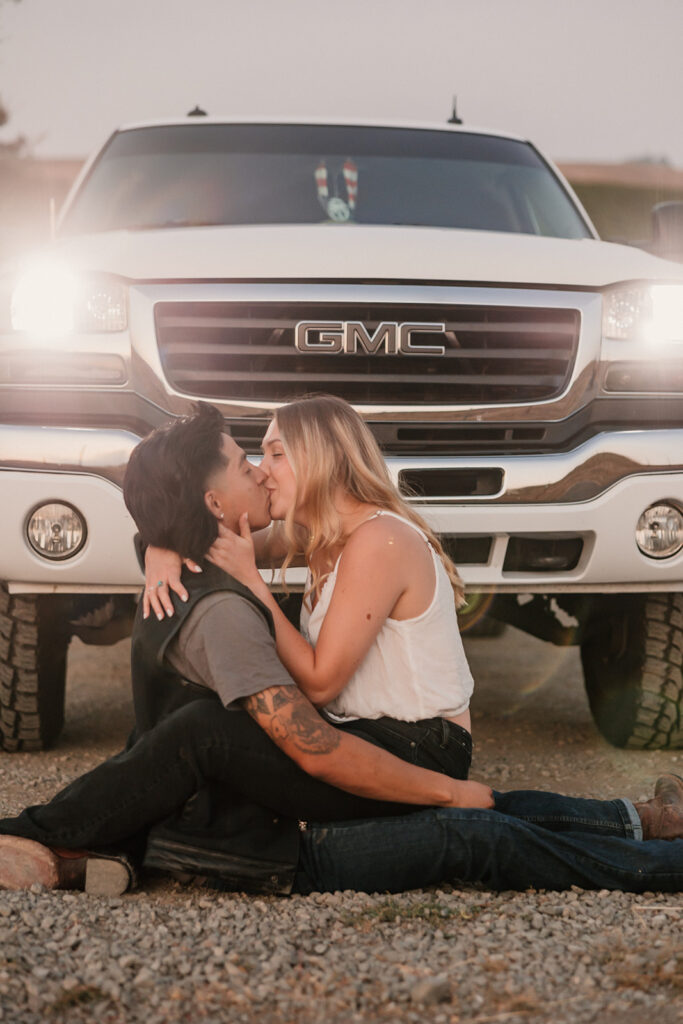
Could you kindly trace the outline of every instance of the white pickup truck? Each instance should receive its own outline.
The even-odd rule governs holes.
[[[638,249],[602,242],[564,179],[529,142],[501,133],[452,126],[261,122],[194,117],[117,130],[84,169],[62,211],[54,246],[20,267],[4,269],[0,281],[0,728],[4,750],[33,749],[54,742],[63,724],[66,652],[72,634],[91,642],[110,642],[127,632],[141,577],[133,546],[134,526],[122,503],[121,480],[130,450],[152,427],[190,410],[198,398],[217,405],[237,442],[255,457],[270,414],[291,397],[320,390],[343,396],[357,407],[376,434],[396,482],[411,493],[453,554],[471,595],[466,624],[484,612],[558,644],[581,644],[588,698],[599,730],[614,744],[641,747],[683,746],[683,267]]]

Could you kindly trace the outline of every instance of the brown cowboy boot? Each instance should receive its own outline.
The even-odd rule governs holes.
[[[0,889],[14,890],[27,888],[36,883],[50,889],[79,889],[93,895],[118,896],[129,888],[133,879],[130,867],[124,858],[78,851],[51,849],[34,841],[14,836],[0,836]]]
[[[673,840],[683,838],[683,779],[675,774],[666,774],[656,781],[654,797],[647,802],[634,804],[641,821],[644,840],[655,839]]]

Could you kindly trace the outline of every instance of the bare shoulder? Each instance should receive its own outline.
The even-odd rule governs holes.
[[[370,519],[354,530],[349,539],[344,550],[344,560],[355,561],[375,557],[379,555],[386,559],[394,558],[403,560],[407,557],[428,557],[428,547],[423,536],[407,523],[388,514]]]

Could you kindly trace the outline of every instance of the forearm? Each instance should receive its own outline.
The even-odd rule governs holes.
[[[342,733],[338,746],[330,753],[307,759],[305,769],[319,779],[355,795],[367,798],[401,803],[428,806],[455,806],[458,802],[460,782],[447,776],[405,762],[386,751],[348,733]]]
[[[272,687],[244,699],[243,704],[248,713],[276,744],[309,775],[354,795],[369,798],[409,804],[446,806],[456,802],[458,787],[464,785],[447,776],[412,765],[361,738],[335,728],[319,715],[295,685]]]
[[[270,688],[243,700],[245,709],[278,746],[309,775],[356,796],[385,801],[428,806],[462,806],[493,807],[491,788],[475,782],[459,780],[409,764],[360,738],[336,729],[320,716],[296,686],[290,684]]]

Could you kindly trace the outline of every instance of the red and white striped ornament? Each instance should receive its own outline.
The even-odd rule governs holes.
[[[328,185],[328,177],[327,168],[325,162],[321,160],[315,171],[315,178],[319,199],[325,204],[329,194]]]
[[[355,210],[358,190],[358,172],[357,165],[348,157],[343,166],[343,173],[348,199],[348,203],[350,210]]]

